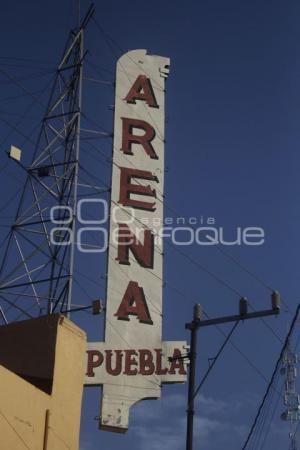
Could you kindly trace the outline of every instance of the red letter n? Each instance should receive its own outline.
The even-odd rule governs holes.
[[[151,231],[152,230],[146,229],[144,231],[144,245],[139,241],[126,224],[119,224],[118,237],[118,255],[116,259],[122,264],[130,265],[129,258],[129,250],[131,251],[135,258],[142,267],[149,268],[153,268],[154,242],[154,236]]]

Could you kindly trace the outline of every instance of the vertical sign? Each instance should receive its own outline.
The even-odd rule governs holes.
[[[123,55],[117,63],[116,80],[114,138],[111,202],[105,335],[105,342],[88,343],[86,385],[102,385],[102,399],[100,425],[102,429],[122,432],[128,429],[129,408],[139,400],[160,397],[161,383],[185,382],[186,370],[180,355],[186,351],[186,342],[162,342],[162,300],[163,278],[163,254],[162,239],[158,238],[163,222],[164,163],[165,81],[169,72],[169,58],[147,54],[146,50],[134,50]]]

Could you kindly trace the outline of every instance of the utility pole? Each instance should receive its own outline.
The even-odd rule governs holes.
[[[193,320],[190,324],[186,324],[186,328],[191,330],[190,349],[189,355],[190,363],[189,369],[188,390],[188,397],[187,420],[187,428],[186,449],[192,449],[193,437],[193,430],[194,408],[194,398],[195,384],[196,366],[197,344],[197,336],[198,326],[201,320],[202,312],[201,305],[195,303],[193,311]]]
[[[273,291],[271,298],[272,304],[272,309],[248,313],[248,302],[246,298],[241,298],[239,304],[239,314],[228,316],[204,320],[202,320],[202,309],[200,304],[195,304],[193,311],[193,320],[185,325],[186,329],[190,330],[191,334],[190,342],[189,363],[188,395],[187,419],[186,450],[193,450],[193,433],[194,411],[195,388],[196,368],[197,346],[197,332],[200,327],[215,325],[232,322],[236,322],[273,315],[278,315],[280,312],[280,295],[277,291]]]
[[[281,373],[285,378],[285,386],[284,405],[286,406],[286,410],[281,414],[281,419],[290,423],[290,427],[289,438],[291,443],[290,448],[292,450],[298,450],[298,447],[296,439],[296,435],[300,418],[300,397],[297,393],[296,384],[298,359],[297,354],[292,351],[290,340],[289,339],[282,359],[282,365]]]

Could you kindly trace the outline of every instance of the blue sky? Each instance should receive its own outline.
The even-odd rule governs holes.
[[[236,0],[165,1],[127,2],[96,2],[96,19],[114,41],[111,47],[93,23],[86,32],[86,46],[89,50],[86,75],[113,82],[115,59],[128,49],[142,48],[171,58],[170,76],[167,82],[166,167],[166,216],[177,217],[168,206],[184,217],[214,217],[218,227],[223,227],[228,238],[233,238],[237,227],[263,227],[266,236],[264,245],[257,247],[242,246],[220,247],[273,288],[279,290],[293,312],[298,302],[300,230],[299,186],[300,98],[299,20],[300,8],[298,1]],[[217,450],[221,443],[232,450],[241,448],[282,344],[260,320],[239,325],[232,340],[249,360],[251,364],[229,344],[196,401],[197,416],[195,430],[196,447]],[[53,70],[63,50],[68,31],[75,21],[75,1],[39,1],[17,2],[2,4],[0,22],[1,51],[0,68],[20,78],[28,91],[37,92],[46,87],[40,101],[46,102]],[[114,449],[121,445],[123,449],[165,450],[182,448],[185,436],[185,408],[186,386],[164,386],[162,400],[143,402],[131,410],[131,429],[123,436],[99,431],[95,417],[99,415],[100,392],[98,388],[89,388],[84,394],[80,450]],[[239,296],[166,245],[165,251],[164,340],[188,339],[184,324],[191,319],[193,302],[200,302],[210,315],[232,314],[237,310]],[[270,291],[216,248],[196,245],[183,248],[185,253],[249,299],[255,309],[264,309],[270,306]],[[25,93],[0,72],[1,117],[14,124],[27,136],[41,117],[44,109],[25,96],[14,100],[10,98]],[[112,113],[109,107],[114,102],[112,85],[84,83],[84,111],[97,127],[112,131]],[[2,191],[0,207],[2,224],[7,224],[16,206],[15,199],[2,211],[2,207],[23,183],[22,175],[13,164],[0,174]],[[88,274],[97,284],[86,280],[85,294],[91,298],[104,296],[105,261],[97,256],[90,256],[88,262],[78,259],[78,269],[83,272],[88,266]],[[224,338],[214,327],[199,332],[198,381],[207,367],[207,358],[215,355]],[[29,161],[32,147],[19,132],[14,131],[8,136],[11,126],[0,120],[0,166],[6,163],[5,151],[11,143],[22,146]],[[81,150],[81,158],[88,169],[106,183],[109,179],[110,166],[100,157],[98,166],[85,143]],[[276,419],[264,446],[266,450],[287,446],[288,427]],[[101,339],[104,319],[77,315],[72,318],[87,331],[89,340]],[[266,319],[276,334],[282,339],[292,316],[283,309],[280,319]],[[94,143],[109,155],[111,148],[109,139]],[[84,303],[83,292],[76,289],[74,295]],[[16,114],[23,114],[29,108],[29,113],[20,121]],[[283,411],[283,405],[278,408],[276,418]],[[82,0],[82,11],[89,5]]]

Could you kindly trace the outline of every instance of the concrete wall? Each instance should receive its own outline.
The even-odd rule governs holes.
[[[0,328],[0,450],[78,450],[81,406],[84,374],[84,359],[86,347],[86,334],[63,316],[56,315],[17,323]],[[32,341],[34,348],[30,348]]]

